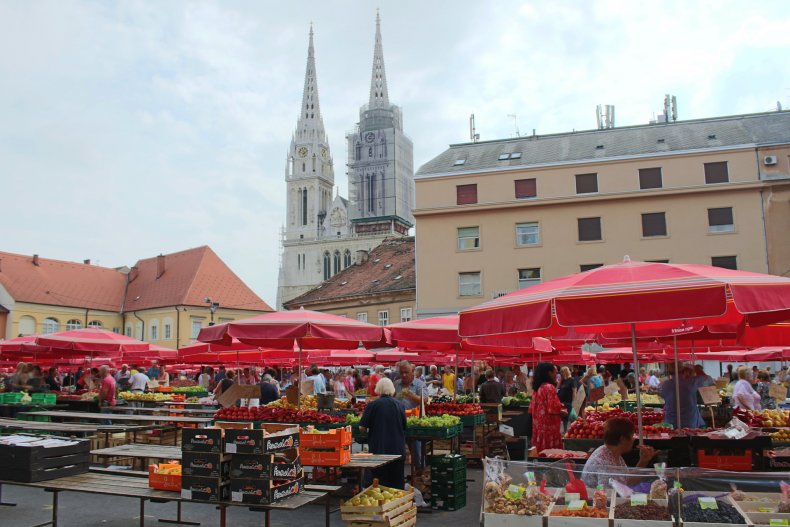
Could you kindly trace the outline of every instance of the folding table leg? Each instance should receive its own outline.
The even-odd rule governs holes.
[[[226,507],[224,504],[220,504],[218,508],[219,508],[220,512],[220,527],[226,527]]]
[[[146,498],[140,498],[140,527],[144,527],[145,525],[145,504]]]
[[[177,500],[177,517],[175,520],[171,519],[160,519],[157,521],[164,523],[176,524],[181,525],[200,525],[200,522],[195,522],[182,520],[182,502]]]
[[[271,511],[270,509],[266,509],[265,512],[265,527],[270,527],[270,515]]]
[[[0,484],[0,506],[14,506],[18,505],[16,503],[4,502],[2,500],[2,484]]]

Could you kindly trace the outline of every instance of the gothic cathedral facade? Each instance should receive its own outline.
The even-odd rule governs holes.
[[[333,161],[321,114],[315,61],[313,29],[310,29],[307,62],[300,115],[289,147],[285,177],[287,189],[286,221],[283,234],[278,286],[278,307],[312,289],[355,262],[359,251],[369,252],[389,236],[406,236],[414,223],[412,212],[414,193],[412,143],[403,133],[401,109],[389,103],[384,64],[379,15],[377,15],[373,63],[369,100],[360,110],[360,120],[347,138],[347,155],[349,199],[333,194],[335,183]]]

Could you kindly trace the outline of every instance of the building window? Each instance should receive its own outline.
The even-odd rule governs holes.
[[[578,241],[597,241],[602,240],[601,217],[592,217],[590,218],[578,218],[577,222],[578,224]]]
[[[132,337],[132,328],[129,324],[125,329],[125,336],[130,337]]]
[[[725,268],[726,269],[737,270],[737,256],[715,256],[711,258],[711,265],[717,267]]]
[[[734,224],[732,208],[730,207],[724,207],[722,208],[712,208],[708,209],[709,232],[714,233],[723,233],[734,232],[735,229]]]
[[[323,279],[328,280],[331,276],[331,268],[330,253],[326,250],[323,257]]]
[[[603,266],[603,264],[601,263],[595,263],[593,264],[581,264],[580,267],[580,272],[584,272],[592,270]]]
[[[515,180],[515,197],[518,199],[525,199],[532,198],[536,197],[536,179],[534,178],[527,179]]]
[[[540,230],[538,222],[529,222],[525,223],[516,224],[516,246],[525,246],[536,245],[540,243]]]
[[[578,174],[575,176],[576,182],[576,194],[597,193],[598,189],[597,173],[591,173],[587,174]]]
[[[202,328],[202,320],[193,318],[191,321],[191,339],[197,339],[200,331]]]
[[[24,315],[19,318],[18,329],[18,334],[22,336],[27,336],[36,334],[36,319],[28,315]]]
[[[646,262],[653,263],[660,263],[667,264],[669,263],[669,259],[653,259],[649,260],[645,260]]]
[[[67,321],[66,326],[66,330],[74,330],[81,329],[82,325],[81,321],[77,319],[71,319]]]
[[[361,148],[362,148],[360,143],[356,143],[355,150],[355,157],[357,161],[361,160]]]
[[[351,253],[349,249],[344,250],[344,268],[346,268],[350,266],[352,262],[351,257]]]
[[[412,320],[412,308],[401,308],[400,311],[400,322],[407,322]]]
[[[341,255],[339,250],[335,250],[333,257],[334,271],[333,275],[334,274],[338,274],[341,270]]]
[[[158,340],[158,326],[154,324],[151,324],[149,329],[150,335],[150,341],[154,341]]]
[[[477,184],[468,184],[466,185],[456,185],[457,199],[457,204],[460,205],[469,204],[473,204],[477,203]]]
[[[308,211],[308,191],[305,187],[302,192],[302,225],[305,226],[307,225]]]
[[[462,159],[456,159],[453,165],[456,166],[460,166],[465,164],[466,159],[464,158]]]
[[[704,163],[705,181],[706,184],[711,184],[724,183],[728,182],[728,167],[727,162]]]
[[[465,250],[478,249],[480,246],[480,242],[479,227],[457,228],[457,244],[458,250]]]
[[[163,339],[168,340],[172,339],[172,325],[166,322],[163,326]]]
[[[481,272],[467,272],[465,273],[459,273],[459,296],[481,296]]]
[[[534,285],[541,283],[541,268],[528,268],[526,269],[518,269],[518,288],[521,289]]]
[[[380,326],[384,326],[388,325],[389,321],[389,315],[388,310],[381,310],[383,311],[378,311],[378,325]]]
[[[137,322],[135,325],[135,330],[134,337],[140,341],[144,340],[143,327],[143,322]]]
[[[91,328],[102,328],[103,326],[102,322],[98,320],[93,320],[88,323],[88,327]]]
[[[641,215],[642,221],[642,231],[643,237],[667,236],[666,220],[664,212],[659,212],[657,213],[645,213]]]
[[[113,327],[112,330],[112,332],[117,334],[121,334],[121,328],[119,327]]]
[[[639,179],[640,189],[648,189],[661,188],[663,187],[662,176],[662,172],[661,168],[646,168],[642,169],[639,169]]]
[[[363,322],[367,322],[368,320],[367,312],[358,312],[357,315],[357,320]]]
[[[50,334],[59,331],[59,322],[57,319],[50,317],[44,319],[42,329],[42,333],[46,335],[46,334]]]

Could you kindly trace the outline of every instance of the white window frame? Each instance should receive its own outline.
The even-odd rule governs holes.
[[[382,310],[378,311],[378,325],[381,326],[385,326],[389,324],[389,311],[387,310]]]
[[[367,312],[358,312],[356,315],[357,320],[363,322],[368,322],[368,316]]]
[[[88,328],[103,328],[103,324],[101,321],[97,320],[93,320],[88,323]]]
[[[69,319],[66,324],[66,330],[75,330],[82,329],[82,323],[80,320],[76,319]]]
[[[202,328],[203,324],[203,318],[193,317],[190,320],[190,331],[191,339],[197,339],[199,333]],[[196,324],[200,325],[196,327]]]
[[[163,324],[163,339],[166,340],[171,340],[172,338],[172,324],[167,322]]]
[[[477,271],[475,272],[461,272],[458,276],[458,291],[459,297],[477,297],[482,295],[482,288],[481,283],[482,281],[481,272]],[[477,278],[476,282],[471,279]],[[464,281],[465,277],[468,281]]]
[[[457,228],[457,249],[460,251],[479,250],[481,245],[480,226],[471,226],[469,227],[461,227]],[[467,235],[462,236],[462,231],[470,231],[477,228],[477,236]],[[473,246],[465,246],[470,240]]]
[[[400,321],[403,322],[407,322],[412,320],[412,308],[401,308],[400,311]]]
[[[127,325],[124,332],[124,335],[128,337],[132,337],[132,329],[131,325]]]
[[[46,335],[49,334],[54,333],[59,331],[60,324],[57,318],[51,317],[46,317],[42,323],[42,334]]]
[[[519,247],[535,246],[541,244],[540,231],[540,223],[536,221],[534,222],[522,222],[516,224],[516,245]],[[521,227],[528,229],[534,227],[534,232],[519,232]],[[531,241],[531,237],[534,237],[534,241]]]
[[[524,289],[524,288],[539,284],[542,282],[542,268],[523,268],[517,270],[517,283],[518,289]],[[538,278],[521,278],[521,271],[532,271],[537,270],[538,274]]]
[[[158,339],[158,325],[152,323],[149,328],[150,340],[151,341],[157,341]]]

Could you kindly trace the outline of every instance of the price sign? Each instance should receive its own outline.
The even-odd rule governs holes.
[[[592,402],[596,402],[604,397],[605,392],[603,387],[597,387],[590,390],[589,400],[592,404]]]
[[[769,385],[769,396],[774,399],[778,402],[783,401],[787,398],[787,388],[782,385],[773,384],[773,383]]]
[[[698,500],[701,510],[718,510],[718,505],[715,498],[711,497],[699,497]]]
[[[584,500],[578,499],[580,500],[574,500],[568,503],[567,510],[575,511],[579,511],[585,508],[587,504],[585,500]]]
[[[647,505],[648,501],[647,494],[641,493],[639,494],[632,494],[630,499],[631,503],[631,506],[638,506]]]
[[[572,404],[572,408],[574,409],[577,416],[579,416],[581,412],[581,409],[584,403],[586,396],[585,390],[583,388],[579,388],[577,391]]]
[[[565,499],[566,503],[571,503],[569,502],[580,500],[580,494],[578,493],[567,493],[566,491],[565,495]]]
[[[776,512],[771,508],[762,507],[757,510],[760,512],[767,513]]]
[[[721,402],[721,397],[718,390],[717,386],[699,387],[698,391],[702,399],[704,405],[719,405]]]
[[[769,521],[769,525],[772,526],[788,526],[788,520],[786,519],[770,519]]]

